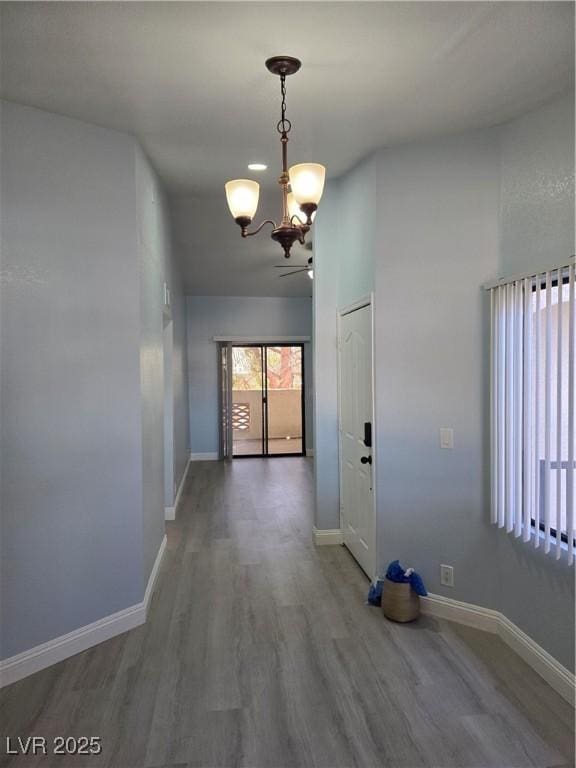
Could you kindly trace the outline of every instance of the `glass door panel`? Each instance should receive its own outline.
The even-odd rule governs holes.
[[[232,430],[233,456],[261,456],[265,454],[264,370],[263,351],[262,346],[233,346],[232,351]]]
[[[304,454],[303,404],[303,349],[302,345],[284,346],[267,345],[265,349],[265,364],[267,395],[267,455],[292,454]]]

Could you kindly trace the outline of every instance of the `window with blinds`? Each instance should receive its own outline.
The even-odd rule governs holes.
[[[576,329],[575,306],[575,268],[573,264],[554,270],[492,286],[491,291],[491,518],[493,523],[536,547],[543,546],[546,553],[552,552],[558,560],[564,555],[568,564],[574,562],[574,509],[576,466],[575,435],[575,343]]]

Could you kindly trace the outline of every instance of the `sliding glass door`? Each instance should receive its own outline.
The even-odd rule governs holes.
[[[262,346],[233,346],[232,351],[232,420],[233,456],[262,456],[265,452],[265,415],[264,400],[265,396],[264,375],[264,354]]]
[[[268,455],[284,455],[291,454],[302,455],[304,450],[303,375],[303,349],[301,345],[294,346],[265,346],[266,397],[267,427],[266,431]]]
[[[304,421],[304,369],[302,345],[251,344],[247,345],[232,345],[231,350],[231,413],[232,455],[237,458],[246,457],[305,454]]]

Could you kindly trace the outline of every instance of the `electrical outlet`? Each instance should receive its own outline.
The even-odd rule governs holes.
[[[441,585],[449,587],[454,587],[454,570],[452,566],[441,564],[440,567],[440,581]]]

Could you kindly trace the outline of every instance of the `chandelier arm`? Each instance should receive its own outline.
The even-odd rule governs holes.
[[[263,228],[267,224],[271,224],[273,229],[275,229],[276,225],[274,221],[269,219],[262,222],[254,231],[248,232],[246,227],[242,227],[242,237],[248,237],[253,236],[259,233]]]

